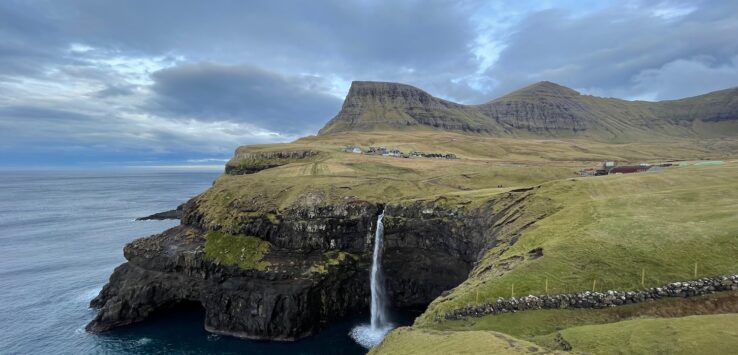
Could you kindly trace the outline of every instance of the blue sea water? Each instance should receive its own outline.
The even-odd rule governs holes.
[[[208,188],[219,173],[215,172],[135,169],[112,171],[52,171],[0,172],[0,353],[7,354],[171,354],[239,353],[258,354],[364,354],[366,350],[352,341],[347,333],[357,324],[368,321],[368,315],[358,315],[335,324],[316,336],[290,343],[245,340],[213,335],[204,331],[202,310],[182,311],[161,315],[142,323],[101,334],[89,334],[83,328],[94,316],[94,311],[88,308],[89,301],[96,296],[116,266],[125,261],[122,254],[123,246],[132,239],[157,233],[176,225],[179,221],[135,221],[135,218],[171,209]],[[394,320],[402,325],[411,322],[412,314],[398,313]]]

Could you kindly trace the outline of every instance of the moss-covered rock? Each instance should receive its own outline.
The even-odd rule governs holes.
[[[262,260],[264,256],[270,249],[270,244],[263,240],[253,236],[239,235],[233,235],[216,231],[212,231],[205,234],[205,245],[204,250],[206,259],[228,265],[236,265],[244,269],[248,269],[265,270],[270,264],[269,262]]]

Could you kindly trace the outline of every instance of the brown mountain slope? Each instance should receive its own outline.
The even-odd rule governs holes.
[[[604,141],[625,142],[666,139],[675,137],[702,138],[738,136],[738,87],[689,98],[657,102],[631,101],[582,95],[576,91],[550,82],[540,82],[480,105],[463,105],[440,99],[409,85],[379,82],[353,82],[340,112],[320,130],[319,135],[350,131],[369,131],[391,129],[440,129],[481,133],[496,136],[554,138],[583,137]]]

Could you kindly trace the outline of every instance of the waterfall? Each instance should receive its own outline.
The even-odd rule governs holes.
[[[370,279],[371,297],[370,320],[370,324],[364,324],[356,326],[351,330],[350,335],[355,341],[366,348],[370,348],[380,343],[384,337],[394,326],[388,320],[385,302],[385,296],[383,279],[381,267],[381,257],[384,234],[384,227],[383,223],[384,211],[378,215],[374,241],[373,255]]]
[[[370,281],[371,293],[371,326],[372,330],[377,330],[386,327],[386,319],[385,298],[381,268],[381,252],[383,244],[383,238],[384,230],[383,221],[384,213],[382,212],[378,217],[374,243],[373,258]]]

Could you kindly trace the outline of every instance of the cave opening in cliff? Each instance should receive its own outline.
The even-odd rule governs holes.
[[[178,300],[166,304],[158,308],[147,318],[145,322],[150,323],[160,323],[162,322],[203,324],[205,319],[205,309],[199,301],[187,300]]]

